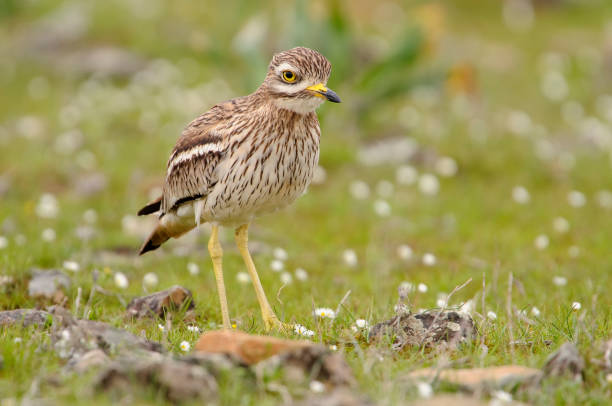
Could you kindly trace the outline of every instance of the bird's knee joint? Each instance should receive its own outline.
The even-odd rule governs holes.
[[[222,258],[223,254],[223,250],[219,242],[215,242],[211,241],[208,245],[208,249],[211,256],[211,258],[216,259]]]

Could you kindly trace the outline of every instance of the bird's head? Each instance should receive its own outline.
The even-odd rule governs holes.
[[[316,51],[302,47],[297,47],[274,55],[268,69],[266,78],[261,88],[271,99],[277,107],[303,114],[312,112],[326,100],[337,103],[341,102],[339,96],[326,86],[331,70],[331,64],[325,57]]]

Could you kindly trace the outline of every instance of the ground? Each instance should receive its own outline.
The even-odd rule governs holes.
[[[448,303],[471,313],[480,331],[476,342],[446,355],[462,367],[516,364],[539,368],[563,342],[575,342],[587,361],[584,384],[566,381],[545,384],[536,394],[515,394],[519,400],[539,404],[603,404],[610,401],[612,387],[596,361],[597,343],[610,339],[612,208],[612,75],[612,6],[606,1],[413,2],[372,5],[368,2],[271,2],[263,9],[245,1],[210,4],[131,0],[95,3],[72,1],[7,1],[0,4],[0,260],[0,275],[13,278],[1,286],[0,310],[50,305],[27,295],[27,284],[32,268],[63,268],[72,280],[63,304],[80,317],[99,320],[161,342],[177,354],[183,341],[194,344],[199,334],[186,328],[193,324],[205,332],[221,324],[212,266],[206,250],[207,226],[140,259],[135,253],[153,223],[134,214],[159,191],[168,155],[183,126],[214,103],[253,91],[262,79],[272,52],[300,44],[318,49],[330,59],[333,69],[329,84],[344,102],[319,109],[322,128],[320,171],[306,194],[290,208],[257,220],[250,230],[253,256],[272,306],[283,321],[300,324],[315,333],[311,340],[335,347],[345,355],[364,393],[381,405],[401,404],[418,398],[418,390],[404,378],[409,371],[443,363],[440,353],[414,348],[395,353],[383,344],[371,344],[355,323],[362,318],[371,325],[393,317],[400,284],[410,291],[406,302],[412,311],[439,307],[452,289],[471,279]],[[0,330],[0,402],[4,405],[33,393],[59,404],[112,404],[117,399],[106,393],[92,393],[89,384],[96,371],[86,375],[62,374],[65,361],[49,349],[46,331],[11,327]],[[125,303],[133,297],[177,284],[190,288],[196,304],[195,323],[175,322],[165,334],[156,321],[125,321]],[[222,238],[230,315],[240,330],[264,334],[255,294],[241,273],[246,270],[233,243],[233,230],[225,230]],[[278,394],[230,381],[220,383],[220,404],[278,404]],[[133,404],[165,404],[163,397],[151,390],[129,401]],[[95,278],[108,294],[95,294],[88,314],[82,313]],[[316,308],[340,309],[334,319],[312,316]],[[39,384],[46,376],[61,376],[61,385]]]

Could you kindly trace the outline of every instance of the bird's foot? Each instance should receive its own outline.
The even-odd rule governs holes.
[[[266,331],[268,332],[273,329],[280,332],[285,333],[289,333],[292,329],[291,325],[284,323],[279,320],[277,316],[273,315],[263,316]]]

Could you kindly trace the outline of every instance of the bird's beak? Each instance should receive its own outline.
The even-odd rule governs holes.
[[[322,83],[317,84],[306,88],[308,90],[315,93],[315,96],[323,98],[335,103],[339,103],[342,101],[339,97],[335,92],[328,88]]]

